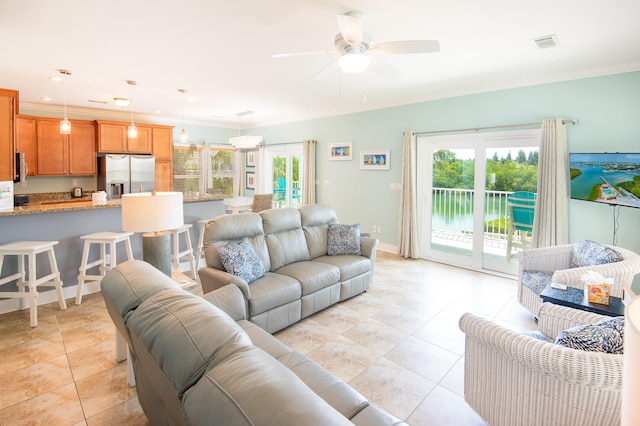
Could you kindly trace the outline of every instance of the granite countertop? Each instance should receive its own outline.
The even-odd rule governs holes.
[[[121,199],[109,200],[104,204],[93,204],[91,196],[85,196],[78,198],[71,198],[66,192],[63,196],[59,196],[60,193],[53,193],[48,196],[42,196],[46,194],[32,194],[32,200],[26,206],[14,207],[13,210],[4,211],[0,211],[0,217],[61,212],[121,207]],[[229,198],[221,195],[200,194],[198,195],[186,195],[182,198],[185,203],[220,200]]]

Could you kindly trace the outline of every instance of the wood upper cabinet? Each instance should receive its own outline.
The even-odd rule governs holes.
[[[5,89],[0,89],[0,181],[13,181],[15,178],[15,164],[16,142],[16,117],[18,110],[19,101],[18,91]]]
[[[28,171],[27,175],[32,176],[36,174],[37,168],[37,134],[36,121],[35,117],[19,115],[16,117],[17,131],[17,143],[16,152],[24,153]]]
[[[173,144],[172,140],[173,134],[173,126],[154,126],[152,130],[153,148],[153,154],[156,160],[156,191],[173,191]]]
[[[133,139],[129,138],[127,134],[129,123],[96,120],[97,130],[98,152],[107,153],[129,153],[152,154],[151,126],[138,126],[138,137]]]
[[[36,174],[56,176],[69,175],[95,175],[97,171],[97,159],[95,145],[95,125],[89,121],[71,120],[71,134],[67,135],[60,134],[59,119],[38,118],[36,118],[37,146]]]

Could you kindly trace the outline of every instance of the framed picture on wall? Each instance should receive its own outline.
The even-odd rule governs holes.
[[[255,150],[253,151],[247,151],[246,154],[246,167],[255,167],[256,163],[256,156],[257,154]]]
[[[254,172],[247,172],[246,175],[246,189],[253,190],[255,190],[256,186],[256,176]]]
[[[352,160],[352,142],[343,142],[339,143],[335,143],[329,144],[329,160]]]
[[[390,170],[390,150],[369,150],[367,151],[360,151],[360,168],[364,170]]]

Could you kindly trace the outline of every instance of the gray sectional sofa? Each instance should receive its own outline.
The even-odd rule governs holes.
[[[217,216],[207,224],[204,233],[204,249],[207,266],[198,271],[204,294],[229,284],[234,284],[242,291],[247,303],[247,318],[267,331],[273,333],[329,306],[352,297],[367,290],[373,279],[377,240],[365,237],[360,238],[359,254],[329,255],[328,244],[329,238],[328,231],[330,224],[337,224],[338,220],[334,209],[328,205],[314,204],[298,208],[271,209],[260,212]],[[220,255],[218,249],[232,242],[246,239],[256,253],[266,273],[261,277],[249,283],[245,279],[227,272]]]
[[[254,323],[247,321],[245,300],[237,285],[228,285],[200,297],[183,290],[171,279],[145,262],[133,260],[121,264],[109,271],[101,283],[104,300],[113,322],[128,344],[136,381],[138,400],[152,425],[275,425],[279,426],[318,425],[401,425],[405,423],[369,403],[363,396],[307,357],[290,349]]]

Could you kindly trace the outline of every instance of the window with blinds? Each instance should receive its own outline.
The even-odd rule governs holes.
[[[239,183],[239,177],[236,165],[236,150],[227,148],[218,148],[205,145],[174,145],[174,190],[191,195],[198,193],[206,193],[218,195],[227,195],[231,197],[236,194]]]

